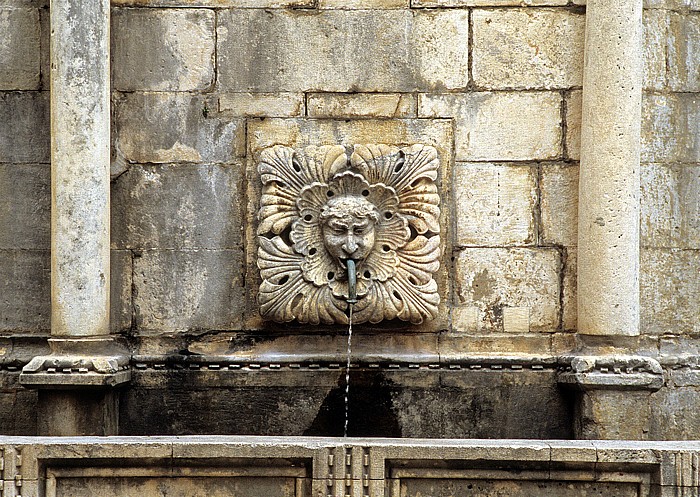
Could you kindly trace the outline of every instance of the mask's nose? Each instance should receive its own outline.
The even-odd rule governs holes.
[[[349,255],[352,255],[358,248],[358,244],[354,236],[350,235],[348,235],[346,240],[343,244],[341,248]]]

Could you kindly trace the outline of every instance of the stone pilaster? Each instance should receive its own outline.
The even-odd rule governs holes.
[[[578,333],[593,335],[639,335],[639,236],[640,134],[642,82],[642,0],[589,0],[586,11],[586,35],[583,86],[578,222]]]
[[[117,396],[110,388],[130,379],[127,353],[115,345],[109,337],[110,245],[110,59],[109,49],[110,5],[108,0],[51,0],[51,174],[52,178],[51,233],[51,354],[34,358],[23,370],[19,380],[26,386],[40,389],[38,408],[41,432],[48,435],[117,434]]]

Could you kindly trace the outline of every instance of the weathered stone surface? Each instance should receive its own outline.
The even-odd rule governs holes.
[[[583,47],[585,16],[574,11],[557,9],[509,9],[497,10],[475,9],[472,16],[473,30],[473,73],[474,83],[478,88],[491,89],[536,88],[541,89],[566,88],[582,85]]]
[[[442,202],[447,202],[449,191],[446,178],[451,176],[451,162],[442,158],[451,157],[452,127],[448,120],[407,119],[381,120],[362,119],[358,120],[302,119],[266,119],[249,121],[247,125],[249,156],[254,159],[249,162],[248,178],[256,177],[257,160],[261,151],[274,145],[283,145],[298,149],[317,144],[340,144],[351,147],[355,144],[379,143],[408,144],[422,143],[436,148],[441,163],[436,182]],[[246,281],[253,289],[247,292],[247,308],[246,329],[266,329],[266,324],[261,319],[258,311],[257,294],[260,278],[256,262],[255,223],[249,223],[247,227],[246,259],[248,266]],[[419,326],[410,326],[412,331],[434,331],[448,327],[447,295],[448,287],[446,268],[450,266],[446,256],[450,249],[443,249],[439,270],[435,275],[440,295],[440,303],[438,317]],[[261,184],[249,180],[247,194],[249,219],[254,219],[259,208]],[[440,228],[447,230],[446,210],[442,210],[440,216]],[[440,238],[443,245],[450,239],[449,232]]]
[[[241,227],[242,207],[240,200],[241,164],[231,165],[133,165],[112,184],[112,245],[117,248],[140,249],[185,249],[202,248],[217,249],[242,247]]]
[[[3,69],[0,73],[0,90],[37,90],[40,82],[40,35],[39,10],[27,8],[9,8],[2,6],[0,10],[0,52],[0,65]]]
[[[516,6],[520,7],[531,6],[562,6],[567,5],[568,0],[412,0],[412,7],[471,7],[475,6],[492,7]]]
[[[471,248],[460,250],[455,261],[456,296],[460,305],[480,307],[479,329],[498,331],[503,330],[503,307],[518,307],[530,309],[530,331],[554,331],[559,328],[560,314],[560,257],[558,251],[551,249],[493,249]]]
[[[560,245],[570,247],[577,245],[578,201],[578,166],[569,164],[547,164],[541,166],[540,175],[541,242],[546,245]]]
[[[566,119],[566,134],[565,138],[566,144],[566,150],[568,158],[575,160],[580,160],[580,149],[582,105],[582,90],[575,90],[567,94],[565,99]]]
[[[408,8],[411,0],[318,0],[318,8],[323,9],[391,9]]]
[[[381,16],[370,10],[347,11],[325,10],[312,14],[298,11],[242,9],[222,11],[218,19],[218,80],[222,90],[264,92],[289,91],[379,91],[383,92],[465,88],[468,82],[468,13],[460,10],[410,12],[406,10],[383,10]]]
[[[690,274],[697,275],[700,270],[700,251],[694,250],[660,249],[647,249],[641,251],[641,280],[640,284],[641,296],[641,328],[644,333],[659,335],[663,334],[696,333],[700,330],[700,308],[697,304],[700,298],[700,278],[687,276]]]
[[[658,94],[646,96],[643,101],[642,116],[642,162],[700,162],[700,97],[696,94],[686,93],[680,94],[662,95]]]
[[[536,92],[528,93],[506,92],[474,92],[465,94],[419,94],[418,109],[418,117],[454,117],[456,129],[456,160],[464,161],[483,160],[540,160],[556,158],[561,154],[561,96],[555,92]]]
[[[644,10],[643,15],[644,39],[644,88],[652,90],[661,90],[665,88],[667,83],[667,47],[669,35],[669,15],[667,11],[661,10]]]
[[[230,93],[219,96],[219,111],[228,114],[235,116],[256,117],[295,117],[304,115],[305,110],[304,97],[304,93]]]
[[[149,497],[161,494],[177,497],[200,497],[224,495],[243,495],[251,497],[295,497],[296,493],[296,479],[292,477],[235,476],[185,477],[172,478],[167,475],[129,476],[117,477],[76,477],[72,475],[66,478],[56,477],[56,495],[70,495],[76,497],[91,497],[106,495],[117,497],[129,497],[135,495]]]
[[[112,10],[112,89],[130,91],[136,90],[179,91],[204,90],[212,85],[214,78],[215,26],[215,15],[213,11],[201,9],[116,9]]]
[[[237,155],[243,154],[245,134],[244,127],[240,121],[221,118],[212,115],[216,107],[216,101],[205,96],[162,93],[132,93],[120,95],[115,104],[116,149],[128,161],[140,163],[177,163],[181,162],[202,163],[213,163],[232,162]]]
[[[700,390],[696,387],[685,387],[664,389],[652,395],[652,420],[650,438],[658,440],[683,440],[696,439],[700,429],[700,417],[697,406],[700,401]]]
[[[289,8],[310,9],[316,6],[317,0],[115,0],[113,4],[123,6],[156,7],[211,7],[222,8],[222,7],[254,9],[277,8]]]
[[[243,288],[242,253],[237,250],[193,250],[185,251],[163,250],[147,250],[134,257],[134,271],[133,276],[135,325],[141,331],[210,330],[240,329],[243,306]]]
[[[50,241],[50,166],[43,164],[0,164],[0,249],[48,249]]]
[[[50,327],[50,256],[48,250],[0,250],[0,312],[0,331],[47,333]]]
[[[565,247],[562,252],[563,256],[562,302],[562,329],[568,331],[575,331],[577,327],[577,251],[575,247]]]
[[[537,170],[535,166],[504,164],[474,163],[461,163],[455,169],[455,177],[454,186],[456,211],[455,215],[456,237],[456,246],[514,246],[535,244],[536,238],[535,214]]]
[[[679,13],[670,13],[670,21],[668,43],[668,75],[670,88],[675,91],[690,92],[700,92],[700,13],[683,14]]]
[[[3,124],[0,128],[0,162],[29,163],[48,163],[50,153],[49,114],[49,94],[45,92],[0,92],[0,120]]]
[[[337,93],[312,93],[307,96],[308,116],[317,117],[341,117],[356,118],[360,117],[391,118],[414,117],[416,113],[416,98],[414,94],[389,93],[361,93],[357,94]]]
[[[618,497],[638,497],[637,484],[630,483],[596,482],[541,481],[493,480],[445,478],[443,479],[410,479],[402,480],[401,488],[402,494],[408,497],[419,497],[426,495],[437,497],[445,497],[457,495],[483,495],[496,496],[507,495],[511,497],[527,497],[535,495],[546,495],[552,497],[592,497],[602,495]]]
[[[691,165],[677,165],[649,164],[642,167],[641,198],[641,233],[643,246],[661,248],[700,249],[700,206],[697,201],[700,196],[700,167]]]
[[[132,252],[127,250],[111,250],[110,265],[110,329],[112,333],[126,331],[131,328],[132,318]]]
[[[641,391],[594,390],[583,393],[581,398],[579,420],[576,425],[576,438],[591,439],[620,440],[648,440],[651,420],[650,392]],[[601,454],[601,458],[605,457]]]

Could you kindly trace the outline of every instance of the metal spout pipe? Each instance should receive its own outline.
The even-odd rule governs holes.
[[[356,282],[356,261],[351,259],[347,259],[346,263],[348,275],[348,298],[347,300],[348,304],[353,304],[357,303]]]

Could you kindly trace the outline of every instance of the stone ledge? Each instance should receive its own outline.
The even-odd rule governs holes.
[[[571,366],[560,374],[558,380],[560,384],[567,385],[582,390],[597,390],[601,389],[620,390],[648,390],[655,391],[660,389],[664,383],[663,369],[657,360],[647,357],[614,355],[612,356],[578,356],[562,357],[563,362],[570,362]]]
[[[76,338],[72,339],[48,339],[51,350],[51,354],[36,356],[22,368],[19,380],[22,385],[30,388],[69,389],[87,387],[101,387],[116,386],[127,382],[131,380],[130,355],[127,350],[116,343],[110,338]]]

